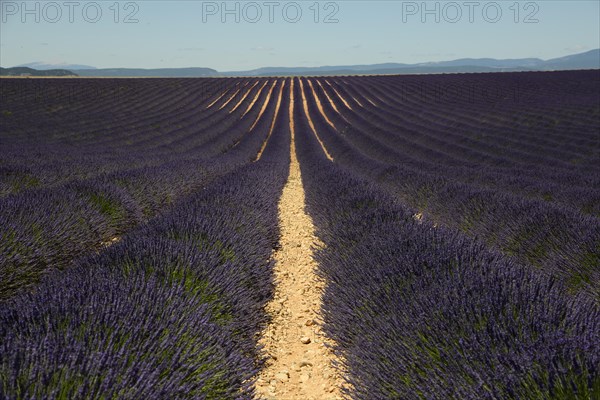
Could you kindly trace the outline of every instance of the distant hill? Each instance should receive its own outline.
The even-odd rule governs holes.
[[[353,66],[342,66],[323,68],[305,68],[301,69],[287,68],[269,68],[259,71],[252,71],[232,72],[224,73],[224,75],[233,77],[238,76],[297,76],[301,75],[320,76],[345,75],[375,75],[398,74],[430,74],[453,73],[473,73],[531,71],[534,68],[498,68],[470,65],[446,66],[407,66],[397,67],[390,65],[391,66],[363,69],[358,69]]]
[[[4,68],[0,67],[0,76],[64,76],[79,76],[71,71],[62,69],[44,70],[38,70],[26,67],[20,67]]]
[[[531,61],[536,59],[510,60],[480,59],[462,59],[458,60],[443,62],[433,62],[414,64],[389,63],[365,65],[332,66],[310,67],[267,67],[246,71],[242,71],[224,72],[223,74],[229,76],[237,76],[241,75],[248,76],[282,75],[284,76],[301,74],[308,75],[325,75],[338,74],[343,71],[346,74],[381,74],[390,73],[390,71],[398,71],[398,73],[429,73],[452,72],[489,72],[514,68],[523,68],[528,69],[533,68],[535,64]]]
[[[201,77],[218,76],[219,73],[215,69],[194,67],[192,68],[171,68],[149,69],[116,68],[112,69],[82,69],[76,71],[81,77]]]
[[[414,64],[392,63],[332,66],[306,67],[265,67],[251,70],[222,72],[209,68],[196,67],[184,68],[167,68],[151,69],[121,68],[99,69],[85,65],[69,64],[69,70],[61,69],[48,69],[50,67],[62,67],[68,64],[51,65],[38,62],[26,64],[29,66],[37,66],[37,69],[47,69],[38,72],[45,74],[35,76],[46,76],[58,74],[57,76],[72,75],[78,75],[84,77],[204,77],[227,76],[255,76],[344,75],[399,74],[477,73],[494,72],[541,71],[591,69],[600,69],[600,48],[586,52],[548,60],[535,58],[507,59],[479,58],[480,59],[467,58],[437,62],[427,62]],[[31,73],[36,70],[24,67],[15,67],[7,70],[25,69],[21,72],[12,74]]]
[[[390,63],[367,65],[331,66],[311,67],[267,67],[246,71],[239,71],[223,72],[222,75],[229,76],[263,76],[274,75],[281,76],[304,75],[344,75],[377,74],[415,74],[448,73],[494,72],[542,71],[561,70],[600,69],[600,48],[588,52],[547,60],[543,60],[535,58],[513,59],[502,59],[484,58],[478,59],[466,58],[448,61],[411,64]]]
[[[512,68],[537,68],[545,62],[543,60],[535,58],[513,59],[504,59],[482,58],[478,59],[468,58],[459,59],[450,61],[422,63],[414,65],[410,67],[456,67],[467,66],[499,69]]]
[[[594,50],[578,54],[547,60],[544,64],[545,70],[582,69],[595,69],[600,68],[600,49]]]
[[[58,64],[50,64],[39,61],[28,63],[25,64],[17,65],[17,67],[26,67],[38,70],[51,70],[62,69],[69,70],[74,71],[72,70],[87,69],[95,69],[95,67],[87,65],[73,64],[63,64],[65,63]]]

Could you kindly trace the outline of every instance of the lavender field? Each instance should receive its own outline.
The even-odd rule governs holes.
[[[273,268],[284,259],[272,256],[285,245],[280,219],[282,194],[297,163],[307,212],[319,240],[297,245],[316,262],[315,273],[324,285],[317,320],[328,338],[342,384],[336,397],[359,399],[600,399],[600,70],[579,71],[424,75],[233,78],[61,79],[0,79],[0,399],[210,399],[291,398],[264,395],[259,377],[271,361],[260,339],[273,317],[265,308],[276,296],[278,281]]]

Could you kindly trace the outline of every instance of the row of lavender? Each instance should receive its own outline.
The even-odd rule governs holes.
[[[574,291],[582,290],[597,296],[600,292],[600,220],[573,207],[557,202],[533,198],[514,191],[511,187],[499,189],[481,184],[477,179],[488,179],[485,169],[499,174],[504,169],[510,171],[528,168],[529,164],[522,164],[508,158],[499,166],[494,166],[495,160],[481,153],[478,163],[452,166],[434,152],[427,156],[417,150],[410,160],[401,154],[411,154],[413,148],[409,142],[395,148],[389,138],[404,135],[402,127],[384,131],[364,119],[357,123],[368,111],[354,103],[351,110],[340,101],[329,103],[323,99],[336,97],[333,91],[326,92],[327,84],[315,85],[317,97],[321,99],[323,110],[335,127],[330,125],[320,112],[314,96],[308,96],[309,111],[325,146],[337,163],[375,182],[399,199],[439,224],[459,229],[471,236],[480,238],[488,245],[516,258],[519,262],[541,268],[551,275],[560,277]],[[579,196],[582,207],[594,211],[599,207],[598,168],[588,164],[597,156],[597,149],[587,148],[588,155],[580,154],[588,165],[585,169],[577,166],[568,167],[558,161],[553,165],[550,158],[538,157],[538,163],[531,161],[531,169],[547,171],[535,178],[558,187],[557,198],[566,193],[567,200]],[[580,107],[596,108],[596,117],[592,113],[582,132],[583,136],[590,136],[590,131],[600,129],[599,110],[592,100],[600,95],[593,73],[586,72],[579,75],[581,92],[570,93]],[[535,103],[519,105],[527,112],[542,114],[550,111]],[[427,128],[427,119],[423,118],[421,132],[446,140],[450,140],[434,129]],[[454,110],[436,103],[425,105],[439,113],[452,114]],[[388,91],[392,97],[394,82],[415,78],[387,77]],[[530,130],[529,137],[543,140],[545,131],[538,128]],[[513,177],[511,183],[515,187],[528,187],[528,180]],[[363,106],[370,102],[354,92],[353,102],[359,101]],[[352,88],[352,84],[337,86],[338,93],[350,100],[341,90]],[[368,88],[374,78],[355,78]],[[485,109],[474,115],[489,115],[495,107],[481,107]],[[499,186],[508,180],[511,172],[505,172]],[[396,109],[395,113],[401,117],[410,111]],[[554,181],[554,175],[567,176],[563,181]],[[550,84],[558,78],[552,75],[547,75]],[[557,89],[555,96],[568,95]],[[553,104],[551,100],[546,99],[543,105]],[[488,84],[493,82],[494,76],[490,76]],[[505,125],[504,130],[510,130],[511,126]],[[465,82],[474,78],[464,77]],[[480,165],[485,172],[478,171]]]
[[[257,348],[257,334],[266,321],[264,305],[272,295],[273,286],[270,255],[278,240],[277,203],[288,174],[290,139],[287,114],[281,112],[259,161],[241,166],[180,201],[167,212],[126,235],[122,241],[98,255],[82,259],[66,273],[50,273],[34,292],[21,294],[8,300],[0,310],[0,398],[62,398],[229,399],[253,397],[252,380],[262,362]],[[251,140],[260,147],[265,135],[254,134]],[[268,131],[269,124],[263,123],[262,131]]]
[[[110,243],[132,228],[156,214],[182,196],[195,190],[233,169],[254,159],[266,137],[275,110],[275,101],[271,99],[262,119],[256,121],[259,111],[254,108],[243,116],[224,108],[212,114],[224,114],[219,121],[227,121],[225,133],[215,137],[211,129],[214,123],[198,127],[197,137],[205,137],[206,144],[189,150],[189,156],[175,161],[176,151],[168,158],[160,157],[156,166],[127,168],[128,160],[126,154],[117,154],[108,159],[100,155],[82,165],[82,170],[97,162],[117,169],[110,173],[101,173],[89,179],[74,179],[58,185],[41,185],[0,199],[0,288],[0,299],[8,298],[17,291],[33,284],[49,269],[63,269],[79,256],[102,249],[103,243]],[[14,146],[31,157],[37,147],[41,149],[51,140],[34,134],[33,138]],[[72,150],[82,157],[86,154],[87,143]],[[78,170],[78,166],[71,163],[59,163],[58,168]],[[229,142],[224,155],[218,148]],[[149,160],[148,154],[141,152],[139,159]],[[11,130],[6,130],[2,136],[10,137]],[[101,154],[109,154],[111,146],[107,147]],[[51,169],[51,176],[61,176]],[[112,131],[104,129],[104,133],[110,135]],[[83,113],[79,117],[85,118],[87,114]]]
[[[375,99],[376,108],[369,101],[362,101],[366,119],[377,115],[384,125],[402,128],[392,136],[412,142],[411,150],[435,152],[438,156],[436,163],[453,164],[489,164],[495,166],[505,166],[545,164],[557,169],[577,169],[582,165],[594,165],[590,156],[598,140],[595,129],[598,119],[598,111],[595,103],[600,77],[598,71],[542,73],[532,73],[434,76],[428,77],[385,77],[354,80],[344,87],[355,96]],[[499,87],[504,95],[490,101],[482,97],[472,98],[466,93],[458,93],[448,99],[436,95],[435,90],[407,92],[408,88],[418,89],[423,84],[440,88],[471,87],[481,92],[493,92]],[[512,94],[535,81],[539,88],[526,95]],[[542,129],[545,135],[531,134]],[[559,89],[553,88],[560,83]]]
[[[78,80],[61,83],[76,91],[77,96],[51,89],[58,84],[52,80],[3,82],[4,97],[1,115],[3,152],[0,167],[0,195],[62,183],[75,179],[91,178],[100,174],[156,166],[176,160],[213,156],[225,151],[241,138],[236,124],[243,115],[250,125],[258,113],[257,109],[248,110],[249,102],[259,93],[258,105],[265,101],[267,90],[259,90],[269,82],[265,79],[244,82],[231,80],[100,80],[102,89],[127,88],[137,94],[128,96],[94,95],[94,80]],[[41,90],[44,96],[35,101],[36,92]]]
[[[455,230],[433,226],[430,222],[415,220],[413,211],[406,208],[375,184],[326,159],[303,114],[297,109],[297,146],[307,198],[307,207],[317,227],[317,234],[325,244],[316,254],[322,277],[328,282],[324,296],[325,330],[336,342],[335,350],[342,358],[350,385],[347,394],[356,399],[452,399],[594,398],[600,395],[600,333],[600,308],[584,294],[570,295],[562,282],[525,266],[520,265]],[[366,166],[369,161],[356,156],[353,163]]]
[[[593,74],[580,75],[579,84],[561,93],[544,93],[517,101],[511,97],[491,104],[482,100],[481,104],[449,103],[415,90],[413,98],[420,101],[415,104],[408,103],[405,85],[418,85],[414,78],[385,80],[386,92],[381,94],[381,103],[374,108],[363,97],[359,113],[353,113],[344,107],[338,108],[345,120],[340,126],[351,124],[346,129],[362,131],[368,135],[362,139],[371,142],[365,149],[373,156],[391,163],[402,163],[416,170],[423,170],[435,175],[446,175],[457,181],[560,204],[586,214],[599,215],[600,192],[598,188],[600,177],[588,172],[597,163],[599,140],[597,133],[600,110],[593,107],[598,100],[598,93],[591,92],[597,84]],[[481,78],[437,77],[437,85],[460,85],[490,90],[503,76]],[[548,76],[546,84],[551,87],[556,81],[569,78],[563,74]],[[502,82],[505,90],[518,90],[519,74],[513,82]],[[352,93],[359,98],[353,85],[344,85],[335,90]],[[551,109],[542,103],[554,98],[562,102]],[[361,140],[353,132],[349,132],[354,140]],[[363,91],[374,90],[370,83]],[[435,83],[432,77],[421,81]],[[457,97],[451,100],[466,100]],[[325,84],[326,91],[331,89]]]

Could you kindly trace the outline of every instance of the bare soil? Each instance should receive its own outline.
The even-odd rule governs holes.
[[[274,80],[272,84],[265,100],[260,110],[259,114],[253,124],[250,128],[249,130],[252,131],[252,130],[256,125],[262,116],[266,109],[271,97],[273,91],[276,85],[277,81],[278,80]]]
[[[291,112],[290,125],[292,136],[290,173],[279,203],[279,216],[281,233],[280,248],[274,254],[275,266],[276,290],[273,301],[266,307],[272,318],[272,323],[264,330],[261,341],[269,358],[267,367],[262,371],[256,383],[256,390],[259,396],[268,399],[285,400],[289,399],[314,400],[341,399],[341,378],[338,371],[331,366],[335,358],[327,344],[331,344],[321,331],[321,322],[319,318],[322,301],[322,290],[324,285],[315,274],[316,264],[312,257],[312,247],[320,244],[314,233],[314,227],[311,219],[304,211],[305,197],[298,160],[296,156],[293,114]],[[293,81],[290,110],[294,108]]]
[[[331,120],[329,119],[324,110],[319,97],[317,95],[313,86],[312,82],[309,80],[307,81],[310,87],[310,89],[314,98],[318,109],[320,113],[328,124],[334,129],[337,130],[337,129]]]
[[[257,81],[248,89],[238,102],[229,112],[230,114],[232,113],[241,105],[251,92],[252,90],[259,82]]]
[[[259,160],[261,157],[266,147],[274,129],[274,128],[278,115],[281,104],[282,97],[285,85],[285,81],[284,80],[281,86],[278,97],[275,111],[271,124],[268,134],[259,152],[255,161]]]
[[[352,108],[345,98],[343,98],[339,92],[333,87],[329,81],[325,80],[325,81],[336,94],[345,105],[348,109],[353,110]],[[352,97],[355,102],[361,107],[363,107],[363,106],[356,98]]]
[[[308,109],[308,104],[307,102],[302,79],[298,80],[300,81],[303,108],[308,120],[309,125],[313,133],[320,144],[327,158],[332,162],[333,158],[329,153],[325,147],[318,134],[316,130]]]

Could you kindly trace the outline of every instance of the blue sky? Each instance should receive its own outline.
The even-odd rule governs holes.
[[[186,1],[73,1],[66,6],[65,0],[28,2],[0,0],[0,65],[7,67],[35,61],[92,65],[100,68],[117,67],[157,68],[198,66],[214,68],[221,71],[250,69],[265,66],[307,66],[361,64],[392,62],[410,63],[446,60],[467,57],[520,58],[525,57],[552,58],[600,47],[600,4],[597,0],[579,1],[428,1],[423,8],[423,1],[286,1],[226,2]],[[226,15],[225,8],[233,11]]]

